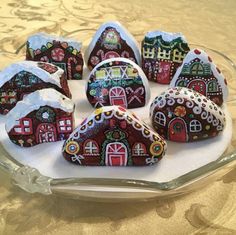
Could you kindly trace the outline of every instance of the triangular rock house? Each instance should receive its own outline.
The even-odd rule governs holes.
[[[64,77],[64,71],[58,67],[48,63],[43,62],[23,61],[20,62],[14,63],[9,66],[0,72],[0,113],[5,114],[11,110],[15,106],[18,101],[23,99],[24,96],[36,90],[47,88],[53,88],[57,90],[71,99],[71,94],[66,80]]]
[[[85,61],[91,71],[98,63],[104,60],[111,58],[118,57],[122,57],[127,58],[131,60],[140,65],[141,60],[140,57],[139,45],[135,39],[120,23],[115,21],[113,21],[102,24],[96,32],[85,53]]]
[[[67,139],[73,130],[74,128],[74,120],[73,116],[74,108],[74,104],[71,99],[68,98],[59,92],[53,89],[49,88],[36,91],[26,96],[23,100],[18,102],[16,106],[8,113],[5,127],[10,139],[14,143],[23,147],[30,147],[39,144],[49,142],[53,142],[61,140]]]
[[[227,86],[227,82],[219,68],[214,64],[211,58],[207,54],[207,53],[202,50],[198,49],[194,49],[189,52],[185,58],[181,67],[177,71],[174,77],[171,82],[170,86],[172,87],[179,86],[188,88],[196,91],[204,95],[220,106],[227,100],[228,91]]]
[[[66,160],[79,165],[102,166],[131,166],[150,165],[156,163],[164,156],[167,146],[165,140],[136,117],[136,116],[120,106],[106,106],[96,110],[86,119],[79,125],[65,142],[63,148],[63,154]]]

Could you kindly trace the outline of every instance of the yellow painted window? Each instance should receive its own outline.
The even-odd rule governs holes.
[[[100,71],[96,71],[96,79],[105,79],[106,75],[106,71],[104,70],[98,70]]]
[[[137,70],[133,68],[129,68],[128,67],[127,72],[128,77],[136,77],[137,75]]]
[[[120,68],[112,68],[112,76],[113,78],[117,78],[121,77],[121,73]]]

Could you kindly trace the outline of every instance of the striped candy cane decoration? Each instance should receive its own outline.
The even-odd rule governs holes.
[[[67,64],[68,78],[67,77],[68,80],[72,79],[72,62],[74,62],[74,64],[77,64],[77,60],[73,57],[69,57],[71,58],[68,58]]]

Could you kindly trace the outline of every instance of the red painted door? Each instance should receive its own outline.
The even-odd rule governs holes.
[[[204,95],[206,95],[206,83],[205,85],[204,81],[200,80],[194,80],[190,82],[188,86],[188,88],[196,91]]]
[[[122,87],[113,87],[109,92],[110,104],[113,105],[117,105],[121,106],[125,108],[127,108],[127,103],[125,91]]]
[[[126,146],[123,143],[117,142],[113,143],[109,143],[106,148],[106,157],[105,164],[109,166],[126,166],[127,164],[127,150]]]
[[[169,140],[180,142],[186,142],[187,140],[187,130],[186,125],[183,119],[179,118],[174,118],[169,124]]]
[[[37,128],[36,136],[37,140],[37,143],[40,143],[53,142],[57,140],[56,133],[56,129],[54,125],[47,123],[44,123],[40,124]]]
[[[165,84],[169,84],[170,82],[170,74],[171,66],[171,62],[167,62],[161,61],[159,63],[159,69],[157,79],[158,82]]]

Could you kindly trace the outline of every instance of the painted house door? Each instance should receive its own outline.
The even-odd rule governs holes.
[[[169,131],[168,136],[169,134],[169,139],[173,141],[183,142],[187,141],[187,130],[186,125],[183,119],[179,118],[174,118],[169,124]]]
[[[113,105],[117,105],[121,106],[125,108],[127,108],[127,103],[125,91],[122,87],[115,87],[111,88],[109,92],[110,104]]]
[[[204,81],[200,80],[194,80],[190,82],[188,86],[189,89],[192,89],[204,95],[206,95],[206,85]]]
[[[105,164],[109,166],[126,166],[127,164],[127,148],[123,143],[117,142],[113,142],[115,143],[109,143],[106,147],[106,153]]]
[[[167,84],[168,83],[170,82],[170,74],[171,66],[171,62],[167,62],[161,61],[159,63],[159,68],[157,80],[158,82]]]
[[[56,133],[56,129],[54,125],[52,124],[47,123],[43,123],[41,124],[37,127],[37,131],[36,133],[37,137],[37,141],[38,143],[53,142],[57,140]]]

